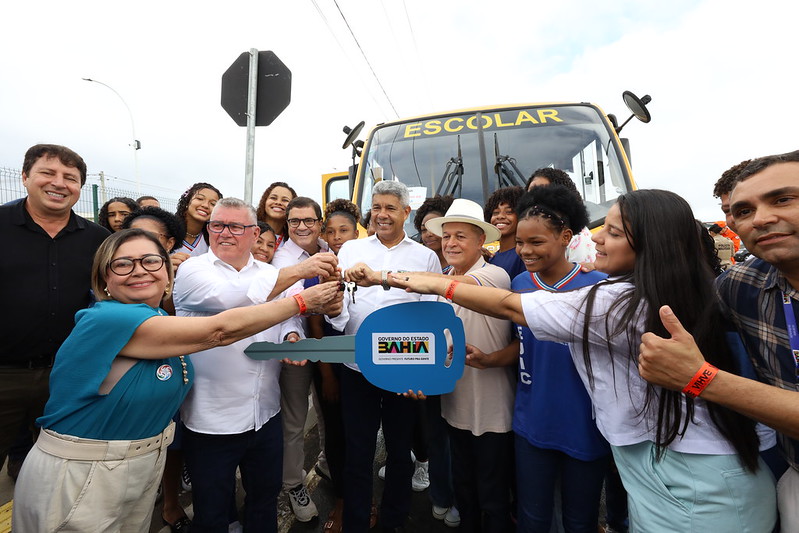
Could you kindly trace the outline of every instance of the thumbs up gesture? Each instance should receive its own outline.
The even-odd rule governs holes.
[[[662,306],[659,311],[660,319],[672,338],[663,338],[651,332],[647,332],[642,335],[639,356],[639,372],[642,377],[649,382],[669,389],[680,390],[692,379],[704,362],[704,358],[690,333],[686,331],[669,306]]]

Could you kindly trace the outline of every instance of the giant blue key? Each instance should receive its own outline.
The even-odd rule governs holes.
[[[245,354],[255,360],[278,359],[303,360],[342,363],[357,363],[365,378],[377,387],[394,392],[421,391],[427,395],[445,394],[452,391],[463,373],[465,358],[465,339],[462,321],[455,315],[451,305],[441,302],[415,302],[392,305],[375,311],[366,317],[356,334],[303,340],[296,343],[255,342],[245,349]]]

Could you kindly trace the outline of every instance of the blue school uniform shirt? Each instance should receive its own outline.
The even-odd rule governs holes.
[[[597,459],[609,453],[609,445],[600,433],[593,418],[593,411],[591,401],[575,368],[567,344],[538,340],[528,328],[517,324],[517,332],[521,342],[517,388],[514,408],[513,431],[536,447],[557,450],[577,459],[587,461]],[[546,285],[532,273],[525,272],[512,279],[513,292],[527,292],[539,290],[566,291],[594,284],[608,276],[597,271],[582,273],[578,264],[567,275],[553,286]]]
[[[150,317],[167,314],[162,310],[153,308],[145,304],[125,304],[111,300],[98,302],[90,308],[77,312],[75,327],[57,353],[50,378],[50,396],[42,416],[36,421],[39,426],[63,434],[82,438],[104,440],[136,440],[155,436],[165,429],[179,408],[190,388],[193,377],[193,370],[190,360],[186,356],[189,384],[184,383],[182,366],[179,357],[139,360],[127,371],[107,394],[99,394],[99,388],[110,370],[113,360],[129,341],[138,326]]]
[[[508,274],[511,280],[523,273],[527,273],[525,265],[517,253],[515,248],[512,248],[503,252],[498,252],[488,261],[489,263],[503,268]]]

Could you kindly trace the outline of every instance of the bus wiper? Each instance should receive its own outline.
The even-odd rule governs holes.
[[[494,170],[498,179],[498,188],[513,186],[519,186],[524,187],[526,181],[524,176],[517,166],[515,158],[505,155],[500,155],[497,134],[494,133],[495,162]]]
[[[446,165],[445,170],[436,192],[437,195],[454,195],[456,198],[460,198],[462,193],[462,184],[464,171],[460,138],[460,134],[457,137],[457,156],[450,158]]]

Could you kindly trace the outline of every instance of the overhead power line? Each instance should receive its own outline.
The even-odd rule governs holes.
[[[352,37],[361,53],[364,59],[385,97],[395,114],[397,118],[399,118],[399,114],[387,93],[380,80],[368,59],[365,53],[340,7],[337,0],[333,0]]]

